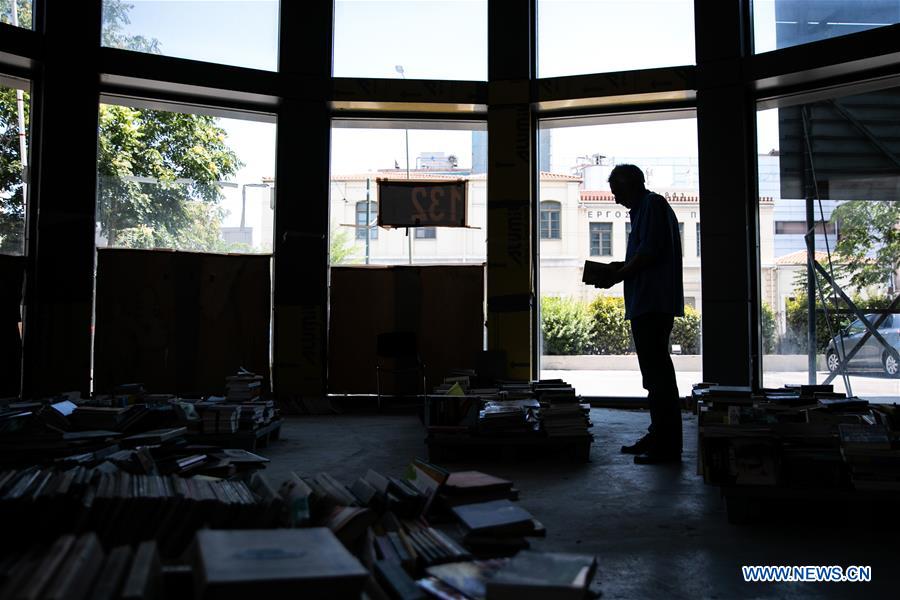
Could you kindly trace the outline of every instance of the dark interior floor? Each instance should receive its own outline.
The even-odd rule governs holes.
[[[535,549],[590,553],[597,555],[600,566],[594,587],[605,598],[897,598],[900,585],[899,534],[867,525],[871,522],[897,521],[899,515],[839,514],[837,524],[810,519],[802,509],[785,525],[734,526],[728,523],[718,488],[706,486],[696,472],[696,425],[691,414],[684,413],[685,445],[684,462],[679,466],[638,466],[618,449],[642,435],[650,417],[643,411],[592,409],[595,440],[589,464],[575,464],[546,459],[517,463],[487,459],[442,465],[452,470],[474,468],[513,480],[521,491],[520,503],[548,528],[547,538],[532,541]],[[260,452],[273,459],[266,473],[278,483],[292,470],[305,474],[327,471],[347,485],[371,468],[398,475],[413,456],[425,456],[424,432],[416,417],[404,415],[344,415],[288,418],[280,440]],[[741,565],[871,565],[871,583],[743,583]]]

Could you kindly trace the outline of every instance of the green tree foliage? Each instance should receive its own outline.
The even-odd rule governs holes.
[[[592,320],[585,303],[569,298],[543,297],[541,303],[541,316],[543,336],[543,354],[548,355],[579,355],[588,353],[591,347],[593,334]]]
[[[354,257],[355,249],[349,233],[344,229],[340,230],[332,231],[330,238],[329,264],[333,266],[344,264],[351,264],[359,261]]]
[[[598,296],[589,306],[588,310],[593,322],[593,331],[591,347],[592,354],[624,354],[633,350],[630,328],[629,324],[625,319],[625,313],[624,298],[618,297]]]
[[[25,221],[24,182],[18,135],[18,124],[16,90],[0,87],[0,253],[9,254],[24,254],[24,227]],[[28,94],[24,94],[24,104],[26,124],[30,117],[30,101]]]
[[[839,277],[846,277],[857,292],[867,287],[875,285],[885,286],[900,266],[900,206],[900,202],[878,201],[853,201],[844,203],[836,208],[831,217],[840,224],[840,236],[835,247],[835,274]]]
[[[104,0],[102,8],[102,41],[104,46],[148,53],[160,53],[160,44],[158,40],[138,35],[129,35],[124,32],[125,26],[131,23],[128,14],[134,5],[118,0]]]
[[[222,198],[217,182],[235,174],[241,165],[235,153],[226,145],[226,132],[217,125],[214,117],[104,105],[100,108],[100,128],[98,162],[98,217],[102,235],[107,236],[109,246],[124,245],[128,240],[147,239],[147,235],[131,231],[136,228],[150,229],[154,240],[176,240],[175,248],[190,250],[215,250],[219,244],[203,244],[217,229],[222,215],[196,208],[191,202],[215,204]],[[201,224],[206,224],[207,233],[183,238],[179,232],[187,232]],[[157,183],[144,183],[133,180],[140,177],[153,179]]]
[[[761,307],[761,328],[763,351],[766,354],[771,354],[776,351],[777,343],[777,336],[774,310],[767,304],[763,303]]]
[[[31,28],[33,21],[32,11],[33,5],[32,0],[16,0],[18,22],[20,27]],[[12,23],[12,0],[0,0],[0,22],[10,24]]]

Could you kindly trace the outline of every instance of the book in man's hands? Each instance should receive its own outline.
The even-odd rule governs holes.
[[[582,281],[587,284],[603,288],[610,288],[621,280],[617,275],[621,263],[604,263],[595,261],[585,260]]]

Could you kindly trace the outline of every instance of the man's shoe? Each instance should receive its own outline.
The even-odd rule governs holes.
[[[634,444],[621,447],[621,453],[637,455],[643,454],[650,450],[652,446],[652,437],[649,432]]]
[[[676,452],[659,452],[651,451],[640,454],[634,457],[634,463],[644,465],[667,464],[677,464],[681,462],[681,454]]]

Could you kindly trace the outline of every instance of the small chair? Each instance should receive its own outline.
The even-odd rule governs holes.
[[[378,409],[382,409],[381,377],[382,373],[390,373],[396,376],[412,375],[417,378],[421,377],[421,386],[423,400],[427,392],[427,386],[425,374],[425,365],[418,353],[416,333],[412,332],[386,332],[378,335],[376,343],[376,381]],[[382,363],[386,361],[392,361],[395,365],[390,367]]]

